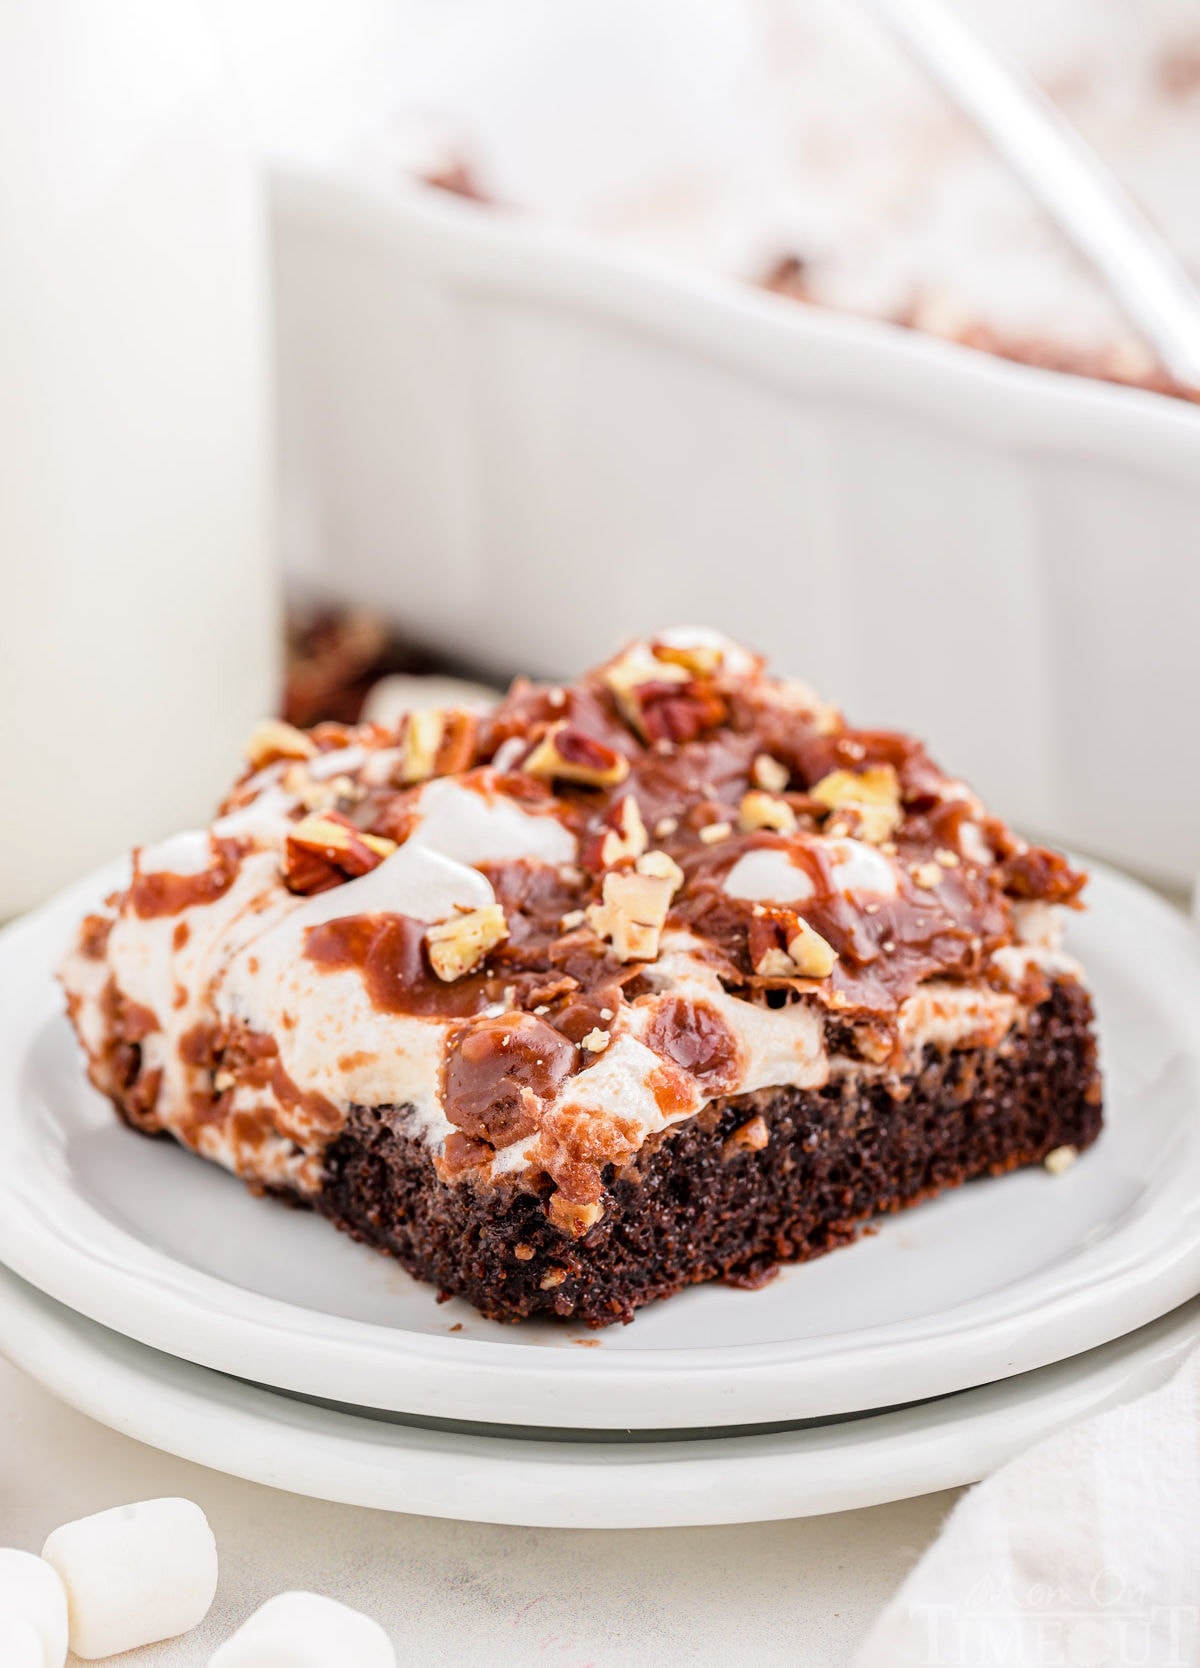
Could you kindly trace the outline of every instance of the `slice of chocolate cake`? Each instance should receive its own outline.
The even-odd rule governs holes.
[[[1078,965],[1059,948],[1064,907],[1077,907],[1084,880],[1061,856],[1021,841],[905,735],[852,729],[803,684],[767,676],[759,658],[711,633],[682,630],[637,643],[572,687],[515,686],[491,714],[413,712],[398,728],[264,724],[251,740],[248,765],[211,828],[136,852],[131,885],[84,922],[61,976],[92,1079],[136,1130],[168,1134],[262,1190],[303,1201],[421,1277],[500,1319],[550,1313],[603,1326],[699,1280],[759,1285],[779,1266],[849,1241],[863,1222],[970,1178],[1045,1160],[1055,1168],[1097,1137],[1102,1116],[1089,1000]]]

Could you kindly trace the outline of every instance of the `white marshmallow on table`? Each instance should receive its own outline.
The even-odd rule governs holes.
[[[30,1658],[34,1668],[63,1668],[68,1649],[68,1604],[63,1584],[56,1570],[42,1559],[28,1552],[10,1548],[0,1548],[0,1664],[7,1668],[11,1657],[13,1664],[23,1668],[28,1650],[19,1640],[20,1624],[31,1630],[39,1653]]]
[[[210,1657],[209,1668],[352,1668],[396,1668],[395,1650],[381,1626],[369,1617],[334,1600],[308,1592],[286,1592],[266,1602]]]
[[[43,1668],[51,1659],[44,1654],[42,1639],[33,1623],[16,1614],[0,1614],[0,1663],[5,1668]],[[55,1668],[60,1668],[65,1658],[60,1657],[55,1660]]]
[[[56,1569],[67,1592],[70,1648],[85,1661],[112,1655],[173,1637],[196,1627],[208,1612],[216,1590],[218,1570],[215,1540],[202,1510],[190,1500],[165,1498],[114,1508],[60,1527],[49,1536],[41,1556]]]

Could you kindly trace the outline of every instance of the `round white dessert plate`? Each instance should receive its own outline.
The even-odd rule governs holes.
[[[784,1272],[755,1294],[710,1284],[644,1310],[631,1325],[594,1332],[567,1324],[496,1325],[460,1301],[438,1304],[435,1292],[311,1214],[252,1197],[235,1178],[167,1141],[148,1141],[124,1128],[86,1080],[51,972],[80,914],[121,875],[115,870],[82,885],[0,935],[0,1261],[54,1299],[148,1346],[263,1384],[369,1408],[525,1427],[667,1429],[756,1424],[846,1413],[938,1396],[1028,1371],[1103,1344],[1168,1312],[1200,1290],[1200,949],[1186,919],[1142,887],[1097,867],[1088,912],[1072,923],[1070,946],[1087,965],[1097,999],[1107,1095],[1106,1131],[1094,1148],[1058,1177],[1039,1169],[973,1184],[882,1223],[854,1246]]]
[[[181,1361],[97,1326],[0,1269],[0,1346],[7,1358],[65,1402],[118,1431],[188,1460],[269,1486],[347,1504],[474,1521],[566,1528],[647,1528],[762,1521],[858,1508],[976,1481],[1031,1444],[1079,1418],[1160,1386],[1200,1337],[1200,1299],[1113,1343],[1040,1370],[957,1395],[860,1417],[738,1435],[688,1433],[673,1440],[589,1440],[586,1433],[557,1433],[552,1440],[408,1423],[401,1416],[322,1406]]]

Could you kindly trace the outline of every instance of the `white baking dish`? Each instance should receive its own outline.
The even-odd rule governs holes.
[[[291,174],[275,179],[285,523],[295,577],[340,598],[387,609],[415,633],[486,670],[562,674],[605,654],[625,635],[678,620],[713,622],[834,695],[860,721],[912,726],[938,754],[1023,826],[1173,880],[1191,875],[1200,857],[1200,774],[1193,734],[1200,706],[1200,412],[1168,399],[1012,365],[888,326],[803,307],[735,283],[603,249],[524,218],[419,190],[391,193]]]

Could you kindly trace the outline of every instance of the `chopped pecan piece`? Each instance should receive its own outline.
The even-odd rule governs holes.
[[[711,645],[676,647],[666,644],[638,642],[601,672],[625,721],[644,742],[684,743],[728,718],[728,705],[708,680],[721,666],[721,650]]]
[[[316,745],[307,733],[281,720],[269,718],[257,724],[245,744],[245,756],[256,771],[278,760],[311,758],[317,751]]]
[[[458,773],[470,768],[474,758],[477,719],[470,713],[455,709],[425,709],[409,712],[402,720],[398,745],[399,759],[395,773],[396,785],[407,786],[438,776]]]
[[[769,793],[776,794],[784,792],[789,785],[790,775],[787,767],[773,756],[764,753],[756,756],[753,762],[752,771],[753,779],[757,787]]]
[[[426,780],[434,774],[443,732],[443,714],[436,710],[417,710],[407,714],[401,724],[399,744],[399,758],[396,770],[396,781],[402,785],[408,785]]]
[[[802,919],[798,923],[798,929],[787,941],[787,952],[801,976],[818,979],[826,977],[831,973],[838,958],[837,953],[824,937]]]
[[[1004,889],[1010,896],[1025,899],[1035,898],[1050,902],[1073,903],[1086,883],[1086,872],[1073,870],[1062,854],[1038,847],[1024,847],[1005,859],[1001,867]]]
[[[615,786],[624,780],[630,769],[629,758],[561,719],[551,726],[521,766],[526,773],[548,781],[563,780],[587,786],[602,787]]]
[[[631,793],[620,801],[614,815],[615,826],[610,828],[599,838],[599,866],[605,868],[612,867],[624,860],[640,858],[645,852],[648,844],[648,835],[637,800]]]
[[[764,978],[824,978],[831,972],[838,958],[837,953],[822,936],[794,911],[779,909],[756,912],[750,924],[748,946],[755,973]]]
[[[902,820],[899,782],[893,765],[884,764],[869,767],[860,772],[838,769],[829,773],[811,788],[810,796],[828,811],[841,813],[827,829],[828,833],[857,835],[874,844],[881,844],[889,839]]]
[[[679,865],[664,851],[656,849],[645,853],[636,863],[636,870],[640,874],[670,881],[673,892],[683,884],[684,874]]]
[[[1063,1173],[1073,1165],[1080,1155],[1078,1149],[1072,1145],[1061,1145],[1054,1148],[1046,1154],[1043,1160],[1043,1164],[1046,1170],[1053,1175],[1058,1175]]]
[[[690,681],[691,674],[681,665],[659,659],[644,642],[637,642],[602,670],[602,677],[615,698],[619,710],[630,727],[644,740],[648,740],[640,698],[640,690],[652,685],[671,684],[681,685]]]
[[[915,883],[921,889],[931,891],[937,888],[945,877],[945,872],[942,866],[935,860],[922,863],[911,865],[910,872]]]
[[[294,796],[306,811],[324,813],[333,810],[340,801],[351,801],[361,799],[365,793],[348,775],[340,775],[324,780],[314,780],[303,764],[298,763],[291,766],[281,779],[284,790]]]
[[[656,661],[681,666],[693,678],[715,677],[721,670],[724,658],[722,648],[716,643],[696,643],[684,645],[675,645],[655,639],[649,647]]]
[[[797,825],[796,815],[791,806],[784,800],[764,791],[750,790],[742,798],[739,808],[739,827],[744,831],[763,829],[786,834],[793,833]]]
[[[636,693],[641,713],[641,729],[647,741],[680,744],[695,740],[706,731],[723,724],[729,716],[728,704],[717,692],[696,680],[683,685],[657,683],[642,686]]]
[[[473,970],[495,946],[508,936],[508,927],[503,908],[498,904],[489,904],[428,928],[425,936],[430,965],[437,976],[445,982],[452,982]]]
[[[574,1238],[582,1237],[598,1222],[604,1213],[603,1205],[599,1202],[577,1203],[567,1198],[560,1190],[551,1195],[548,1207],[548,1215],[551,1222],[562,1231]],[[552,1270],[543,1277],[542,1284],[544,1290],[562,1283],[566,1276],[564,1271]]]
[[[450,709],[442,713],[443,723],[442,736],[438,751],[436,774],[458,774],[472,767],[476,755],[476,744],[479,725],[478,717],[473,713],[458,709]]]
[[[756,1115],[736,1128],[724,1142],[724,1156],[729,1157],[735,1155],[737,1151],[760,1151],[766,1148],[770,1139],[770,1132],[765,1120],[761,1115]]]
[[[675,887],[670,879],[653,875],[613,871],[605,876],[601,903],[590,906],[586,917],[597,935],[610,940],[614,953],[620,961],[653,960],[658,956],[660,937]]]
[[[307,815],[289,829],[285,842],[283,861],[283,879],[289,890],[302,895],[313,895],[370,872],[397,848],[395,843],[382,837],[363,833],[338,813]]]

